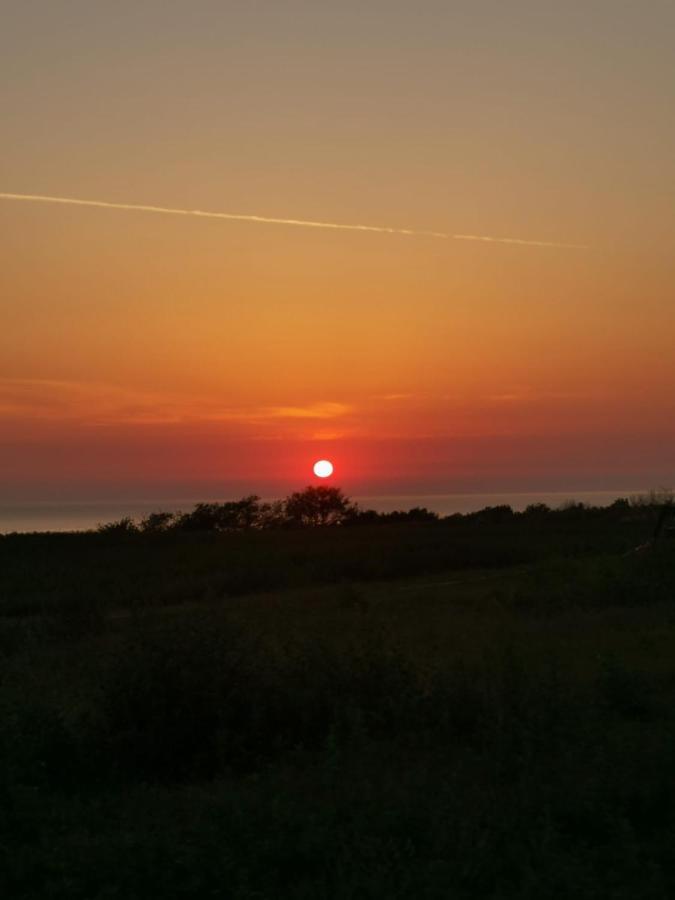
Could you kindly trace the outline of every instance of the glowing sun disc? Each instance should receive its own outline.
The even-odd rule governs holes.
[[[328,478],[333,472],[333,466],[331,462],[327,460],[318,460],[313,467],[313,471],[316,476],[322,478]]]

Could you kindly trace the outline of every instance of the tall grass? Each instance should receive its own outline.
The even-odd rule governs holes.
[[[110,536],[19,542],[12,578],[36,561],[24,595],[5,594],[7,616],[0,617],[0,890],[9,898],[165,898],[223,896],[234,899],[471,898],[662,900],[675,896],[675,769],[672,764],[675,745],[675,557],[667,545],[650,555],[624,556],[583,552],[550,553],[549,536],[531,552],[540,560],[513,570],[492,569],[410,584],[350,583],[344,572],[419,572],[458,555],[461,538],[445,556],[445,531],[424,526],[386,526],[392,542],[363,547],[346,535],[204,536],[111,541]],[[244,585],[228,595],[232,569],[244,574],[255,558],[266,575],[294,572],[284,583],[298,590],[245,597]],[[335,566],[327,573],[315,569],[324,554]],[[167,607],[169,596],[192,600],[190,605]],[[594,545],[593,533],[574,537],[575,544]],[[339,579],[335,588],[311,585]]]
[[[127,608],[164,605],[321,583],[396,578],[463,568],[501,568],[555,557],[569,559],[602,553],[617,554],[628,551],[651,533],[653,513],[641,510],[632,517],[624,518],[587,512],[579,519],[566,513],[482,518],[478,515],[436,522],[390,523],[347,527],[228,532],[129,532],[124,529],[98,533],[13,535],[0,537],[0,615],[51,614],[86,601],[98,609]]]

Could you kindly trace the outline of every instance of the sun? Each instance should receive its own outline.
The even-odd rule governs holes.
[[[332,475],[334,468],[332,463],[327,460],[323,459],[316,462],[313,467],[313,471],[316,476],[320,478],[326,478]]]

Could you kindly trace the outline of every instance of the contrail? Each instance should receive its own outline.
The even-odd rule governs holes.
[[[0,193],[0,199],[58,204],[155,213],[268,224],[387,234],[428,237],[444,239],[511,244],[528,246],[576,249],[588,249],[583,245],[505,237],[448,233],[435,231],[356,224],[346,224],[297,219],[269,217],[265,216],[185,209],[170,208],[151,205],[133,204],[111,202],[28,194]]]

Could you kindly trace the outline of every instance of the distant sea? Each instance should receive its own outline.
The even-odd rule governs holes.
[[[47,502],[14,503],[0,504],[0,533],[47,531],[73,531],[95,529],[99,524],[114,521],[126,516],[139,519],[154,511],[189,511],[198,500],[167,499],[147,501],[139,500],[65,503]],[[589,505],[602,506],[609,505],[618,497],[627,497],[639,493],[639,489],[628,491],[588,491],[512,493],[355,496],[354,500],[364,509],[375,509],[381,512],[423,506],[442,515],[471,512],[490,506],[508,504],[515,510],[521,510],[532,503],[544,503],[554,508],[570,501],[582,502]]]

